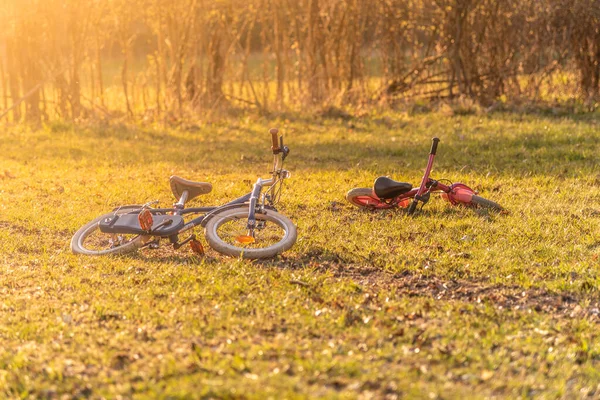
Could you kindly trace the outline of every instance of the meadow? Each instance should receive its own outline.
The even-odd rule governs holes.
[[[427,112],[381,111],[339,118],[312,115],[236,116],[216,122],[200,122],[177,126],[49,122],[41,126],[7,125],[0,132],[0,398],[239,398],[431,398],[600,397],[599,285],[600,223],[599,114],[478,112],[461,115],[446,111]],[[292,151],[285,165],[293,175],[284,188],[280,211],[298,225],[297,245],[276,259],[259,261],[226,258],[210,250],[201,258],[186,247],[176,252],[166,245],[157,250],[144,249],[131,256],[95,258],[71,255],[68,243],[79,226],[119,205],[158,200],[165,206],[174,202],[167,183],[170,174],[213,183],[214,191],[192,202],[197,205],[224,202],[247,192],[257,177],[268,174],[270,161],[268,128],[279,127]],[[400,211],[363,212],[345,203],[344,194],[353,187],[368,187],[379,174],[416,184],[422,176],[432,136],[442,139],[432,177],[464,182],[507,209],[506,214],[452,207],[436,196],[413,218]]]

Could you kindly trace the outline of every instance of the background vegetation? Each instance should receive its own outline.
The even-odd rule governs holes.
[[[0,5],[0,106],[13,121],[122,116],[136,120],[160,120],[171,122],[219,108],[253,107],[261,111],[347,105],[358,111],[369,104],[389,104],[420,99],[466,97],[488,107],[511,101],[517,103],[543,101],[581,104],[586,108],[595,108],[600,88],[600,3],[594,0],[269,0],[93,0],[4,0]]]

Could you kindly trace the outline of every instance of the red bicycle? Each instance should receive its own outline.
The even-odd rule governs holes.
[[[409,215],[414,213],[421,202],[421,209],[430,199],[431,193],[440,192],[442,197],[452,205],[461,205],[474,208],[483,208],[498,211],[504,210],[499,204],[478,196],[476,191],[461,183],[451,183],[446,185],[430,177],[431,171],[440,138],[433,138],[427,166],[419,187],[415,188],[409,183],[399,182],[383,176],[376,179],[372,188],[354,188],[347,193],[346,198],[351,204],[364,209],[379,209],[406,208]]]

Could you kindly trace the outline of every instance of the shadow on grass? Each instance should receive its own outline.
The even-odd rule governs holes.
[[[353,265],[331,264],[324,264],[320,269],[324,272],[330,273],[334,278],[350,279],[367,293],[372,291],[374,295],[383,290],[387,291],[391,290],[400,296],[427,298],[437,301],[457,301],[472,304],[483,304],[492,306],[498,310],[533,311],[568,318],[588,318],[595,323],[600,323],[600,294],[587,280],[581,280],[578,285],[582,292],[566,291],[560,293],[538,288],[526,288],[516,285],[490,284],[482,280],[453,280],[443,279],[433,275],[417,274],[409,271],[393,274],[374,267],[364,267]],[[464,312],[471,312],[467,308]]]

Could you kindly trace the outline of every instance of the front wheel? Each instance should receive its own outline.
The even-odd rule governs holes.
[[[473,195],[471,200],[471,204],[479,208],[483,208],[495,211],[500,211],[505,210],[500,205],[494,202],[479,196],[475,195]]]
[[[210,219],[205,228],[205,236],[210,247],[220,253],[231,256],[252,259],[270,258],[289,249],[294,245],[297,235],[296,227],[290,219],[272,210],[267,210],[263,213],[255,213],[256,225],[253,236],[249,236],[247,226],[249,211],[249,206],[241,206],[217,214]]]
[[[140,209],[140,206],[125,206],[114,212],[108,213],[96,218],[79,229],[74,235],[71,241],[71,249],[74,254],[91,255],[113,255],[129,253],[135,251],[143,245],[143,236],[137,235],[115,234],[104,233],[99,230],[99,222],[106,218],[128,213],[135,209]]]

